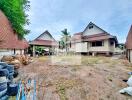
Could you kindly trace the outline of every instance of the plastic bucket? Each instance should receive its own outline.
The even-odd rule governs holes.
[[[17,95],[18,89],[18,84],[10,84],[8,87],[8,94],[9,96],[13,96]]]

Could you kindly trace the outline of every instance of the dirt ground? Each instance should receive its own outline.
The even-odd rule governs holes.
[[[126,83],[121,80],[126,79],[128,79],[128,72],[132,71],[132,66],[127,62],[128,61],[123,59],[119,59],[116,57],[103,57],[77,56],[53,56],[51,57],[44,57],[34,58],[34,62],[30,64],[19,69],[20,76],[18,76],[22,79],[35,78],[37,82],[37,99],[40,100],[132,100],[132,97],[125,95],[119,93],[119,90],[126,87]]]

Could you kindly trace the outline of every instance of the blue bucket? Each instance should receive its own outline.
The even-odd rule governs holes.
[[[8,87],[8,95],[11,96],[16,96],[18,92],[18,84],[10,84]]]

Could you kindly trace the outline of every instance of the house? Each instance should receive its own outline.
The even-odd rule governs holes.
[[[2,55],[7,55],[20,54],[24,54],[24,53],[26,49],[27,47],[28,49],[28,43],[25,39],[21,40],[19,40],[16,33],[14,33],[14,32],[9,21],[2,11],[0,9],[0,57],[4,56]]]
[[[75,33],[69,42],[68,49],[71,52],[85,54],[91,55],[100,54],[110,55],[114,54],[114,49],[115,51],[116,46],[118,43],[116,36],[112,36],[111,34],[107,33],[107,32],[96,25],[94,23],[90,22],[83,32]]]
[[[55,53],[56,49],[56,48],[58,45],[57,41],[53,38],[53,37],[48,31],[47,29],[45,32],[44,32],[35,39],[34,40],[29,42],[30,46],[30,50],[31,48],[33,52],[32,51],[33,55],[34,57],[35,55],[35,51],[36,53],[35,47],[43,47],[44,51]]]
[[[129,61],[132,62],[132,25],[128,33],[128,35],[126,39],[126,54]]]

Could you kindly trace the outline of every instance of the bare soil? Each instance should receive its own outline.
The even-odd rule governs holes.
[[[80,62],[75,58],[79,58],[76,56],[69,56],[61,57],[56,56],[52,57],[44,57],[34,58],[34,62],[30,64],[19,69],[19,74],[21,79],[35,78],[37,82],[37,96],[38,100],[131,100],[132,98],[128,95],[124,95],[119,93],[119,90],[128,86],[127,85],[126,83],[121,80],[125,79],[128,79],[128,72],[132,71],[132,67],[128,62],[127,60],[122,59],[118,59],[115,57],[96,57],[82,56],[80,60],[81,60],[81,62],[76,64],[76,62]]]

